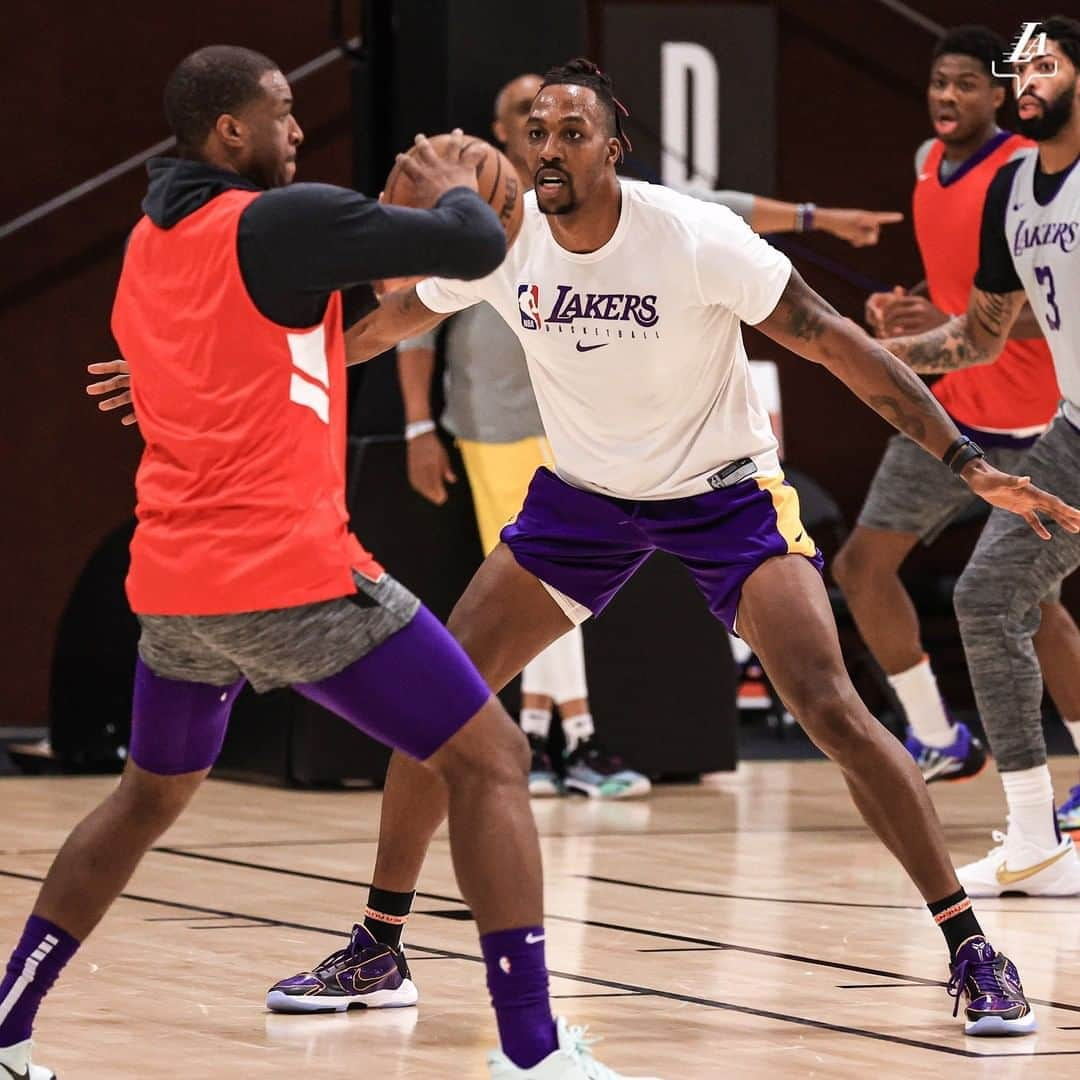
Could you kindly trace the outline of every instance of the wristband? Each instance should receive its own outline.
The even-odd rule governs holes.
[[[407,442],[411,441],[418,437],[436,431],[436,423],[429,419],[407,423],[404,430],[404,437]]]
[[[985,457],[985,453],[979,445],[966,436],[961,436],[950,445],[943,456],[943,463],[947,465],[954,474],[959,476],[962,471],[971,461]]]
[[[796,205],[796,221],[795,225],[796,231],[800,233],[812,231],[814,224],[814,216],[817,209],[816,205],[810,201],[806,203],[801,203]]]

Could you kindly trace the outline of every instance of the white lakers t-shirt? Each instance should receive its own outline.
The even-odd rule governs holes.
[[[768,418],[753,389],[739,322],[758,323],[772,313],[790,277],[790,262],[726,207],[707,203],[660,186],[623,181],[621,216],[612,238],[596,252],[576,255],[557,245],[532,193],[526,196],[523,229],[498,271],[472,283],[430,278],[417,285],[418,298],[434,312],[449,313],[485,300],[499,312],[521,341],[558,474],[574,486],[630,499],[667,499],[699,494],[720,485],[719,472],[727,465],[749,457],[763,474],[779,472],[777,446]]]

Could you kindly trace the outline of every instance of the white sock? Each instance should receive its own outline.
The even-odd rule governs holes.
[[[1023,839],[1045,850],[1050,850],[1058,846],[1060,842],[1057,834],[1053,788],[1048,764],[1031,768],[1000,773],[1005,791],[1009,813],[1009,837],[1016,829]]]
[[[956,738],[952,724],[945,710],[928,657],[924,656],[920,663],[905,671],[887,677],[904,710],[907,721],[917,738],[926,745],[940,749],[949,746]]]
[[[551,709],[531,708],[522,708],[520,714],[520,726],[527,735],[534,735],[546,740],[549,734],[552,717]]]
[[[595,730],[592,716],[588,711],[562,720],[562,726],[566,743],[566,752],[571,753],[576,749],[580,742],[587,740],[593,736]]]
[[[1070,734],[1077,752],[1080,753],[1080,720],[1067,720],[1063,719],[1063,722]]]
[[[744,640],[737,636],[729,633],[729,638],[732,656],[736,664],[740,665],[746,663],[753,654],[749,646]]]

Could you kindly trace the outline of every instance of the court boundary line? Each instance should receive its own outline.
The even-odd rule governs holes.
[[[863,1029],[706,998],[572,973],[550,970],[550,976],[626,992],[622,996],[650,996],[768,1019],[790,1024],[891,1043],[972,1060],[999,1058],[1037,1058],[1053,1056],[1080,1056],[1080,1050],[1036,1051],[1029,1053],[986,1053],[928,1043],[905,1037]],[[117,898],[136,902],[241,919],[263,924],[269,928],[281,927],[341,938],[341,931],[316,926],[228,911],[176,901],[123,892]],[[410,949],[446,958],[484,964],[484,957],[434,947],[410,943]],[[0,876],[39,883],[43,881],[43,877],[0,868]]]
[[[602,921],[555,914],[544,912],[545,920],[568,923],[696,945],[807,964],[813,966],[906,981],[927,986],[944,987],[946,982],[916,976],[798,954],[785,953],[743,945]],[[152,849],[157,852],[221,864],[354,887],[370,887],[371,883],[233,859],[164,847]],[[1080,1013],[1080,1005],[1029,997],[1033,1003],[1070,1012]],[[463,899],[417,891],[416,897],[454,903],[467,907]]]

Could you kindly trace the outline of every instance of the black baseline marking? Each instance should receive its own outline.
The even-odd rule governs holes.
[[[841,989],[868,989],[891,988],[910,988],[914,987],[923,988],[922,984],[913,982],[891,982],[889,983],[873,983],[851,984],[836,984],[836,988]]]
[[[725,951],[726,946],[685,946],[679,947],[641,948],[635,951],[642,953],[667,953],[686,952],[709,951]]]
[[[644,936],[655,939],[736,951],[741,953],[791,961],[824,968],[911,982],[927,986],[945,987],[944,981],[923,978],[901,973],[803,955],[758,948],[668,932],[664,932],[609,922],[545,913],[545,919]],[[166,848],[157,848],[159,852],[290,876],[352,886],[370,884],[328,875],[321,875],[279,867]],[[1043,999],[1029,998],[1030,1002],[1067,1011],[1080,1012],[1080,1006]],[[442,900],[464,905],[464,900],[441,895],[417,892],[418,897]]]
[[[1034,1051],[1029,1054],[983,1053],[857,1028],[701,997],[576,974],[551,970],[550,976],[600,987],[718,1009],[843,1034],[847,1034],[968,1059],[1059,1056],[1079,1056],[1080,1051]],[[123,892],[119,898],[161,906],[213,915],[221,915],[341,938],[342,934],[338,930],[287,921],[264,919],[257,916]],[[445,958],[465,960],[479,964],[485,964],[484,957],[410,943],[410,949]],[[38,883],[45,879],[40,876],[0,869],[0,876]]]
[[[888,910],[924,911],[924,905],[856,902],[852,902],[738,894],[716,891],[665,886],[595,875],[577,875],[581,880],[671,894],[766,903]],[[1040,907],[1036,898],[1036,905],[1025,904],[1024,908],[991,908],[980,902],[979,912],[1000,912],[1013,914],[1060,915],[1080,915],[1080,909],[1068,911],[1048,911]],[[1043,898],[1052,901],[1060,898]]]

